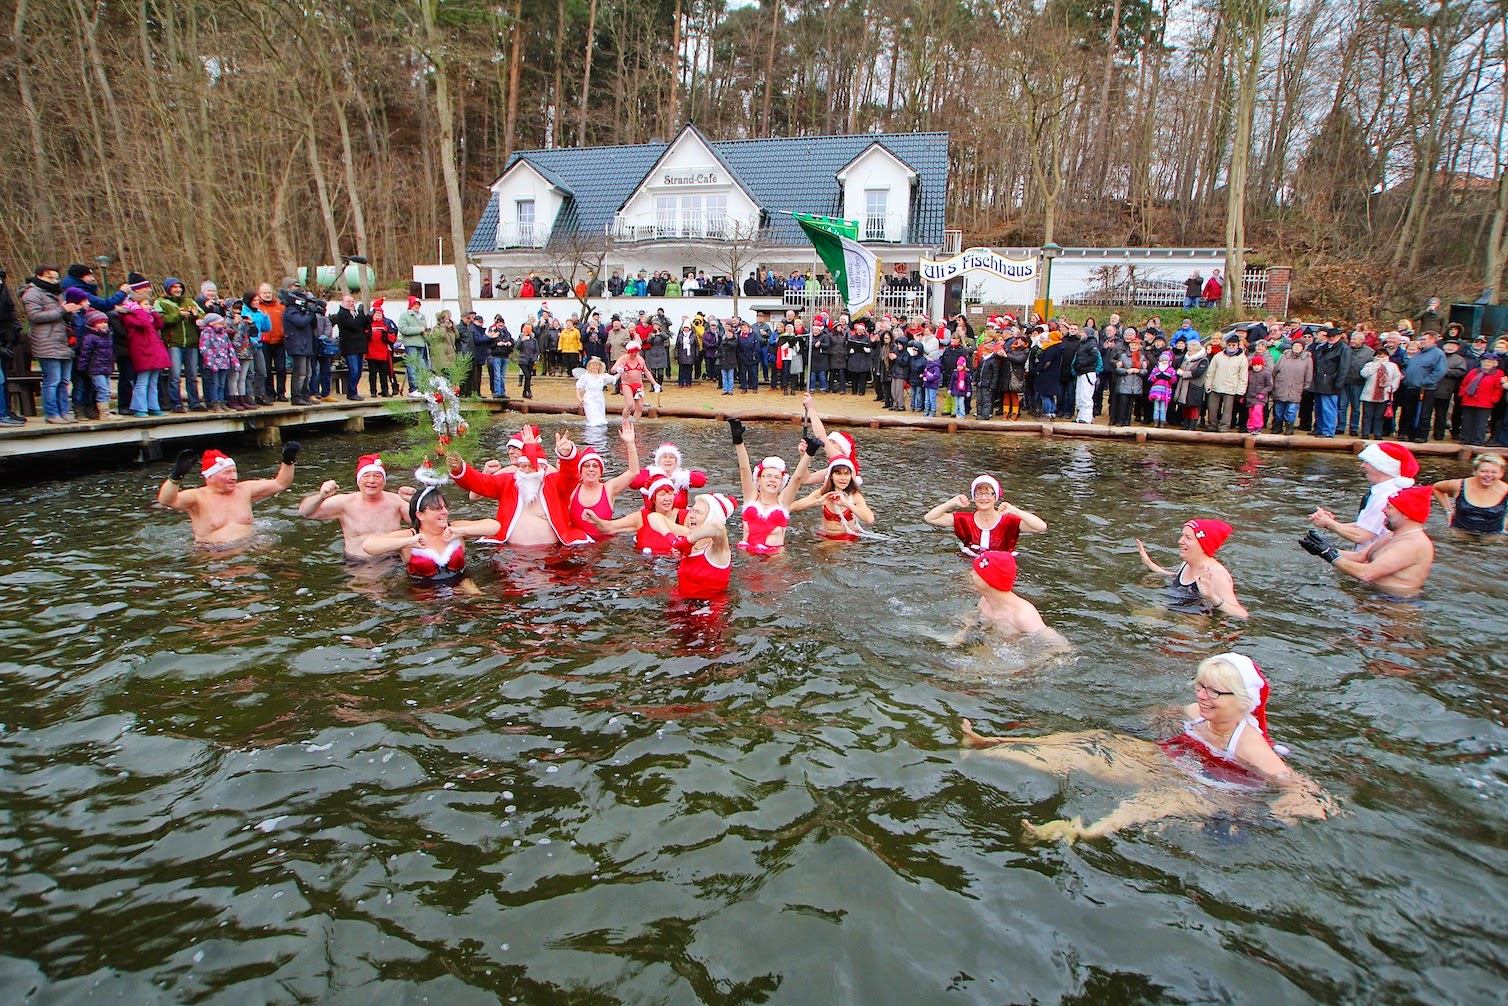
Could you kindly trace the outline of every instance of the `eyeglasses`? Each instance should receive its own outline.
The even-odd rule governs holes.
[[[1235,694],[1233,691],[1221,691],[1213,688],[1202,682],[1196,682],[1194,686],[1196,694],[1202,692],[1208,697],[1217,699]]]

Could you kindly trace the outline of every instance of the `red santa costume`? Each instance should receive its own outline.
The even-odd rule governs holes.
[[[1017,548],[1021,518],[1008,514],[1000,514],[996,523],[991,528],[981,528],[978,523],[978,510],[970,511],[956,511],[953,515],[953,529],[965,554],[975,556],[987,551],[1000,551],[1015,554]],[[972,480],[970,496],[981,486],[993,487],[998,501],[1000,495],[1000,485],[992,476],[982,475]]]
[[[524,448],[524,459],[519,463],[519,473],[507,471],[495,474],[485,474],[464,463],[460,472],[451,472],[453,481],[461,488],[498,501],[496,518],[501,526],[498,537],[503,543],[510,540],[521,513],[529,501],[524,500],[517,481],[517,474],[529,476],[539,472],[544,472],[539,494],[548,523],[559,542],[569,545],[588,544],[592,539],[571,523],[569,509],[569,502],[579,481],[577,453],[573,445],[570,454],[559,454],[559,469],[552,471],[548,469],[543,450],[537,443],[527,443]]]
[[[790,509],[778,502],[766,505],[760,503],[755,499],[749,499],[740,513],[744,529],[744,537],[736,547],[758,555],[770,555],[778,553],[784,545],[769,542],[770,535],[789,527]],[[763,459],[751,474],[756,487],[765,471],[779,471],[782,476],[782,486],[789,478],[783,458],[771,456]]]
[[[707,552],[711,542],[707,538],[693,543],[681,538],[676,543],[676,548],[683,556],[678,567],[678,591],[681,597],[704,600],[722,596],[728,588],[731,577],[731,553],[726,565],[718,566],[709,559]],[[704,495],[708,502],[707,522],[724,525],[736,507],[736,501],[720,492]]]
[[[675,490],[669,479],[662,476],[654,479],[644,492],[644,504],[641,514],[641,524],[635,536],[635,547],[645,555],[667,555],[672,553],[680,536],[660,531],[653,526],[650,516],[655,510],[655,501],[658,493],[664,492],[673,494]],[[684,526],[685,514],[684,510],[672,510],[669,519]]]
[[[706,473],[700,470],[689,470],[684,467],[681,452],[673,443],[667,442],[660,445],[654,453],[654,463],[651,467],[642,469],[630,484],[631,488],[644,492],[657,477],[662,476],[669,478],[676,490],[674,505],[676,509],[685,509],[688,505],[688,488],[703,488],[707,482]],[[672,454],[675,459],[675,468],[666,472],[658,461],[665,454]]]

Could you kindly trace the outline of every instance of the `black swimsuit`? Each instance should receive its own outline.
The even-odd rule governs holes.
[[[1494,534],[1503,533],[1505,524],[1505,515],[1508,515],[1508,495],[1491,507],[1481,507],[1473,504],[1467,499],[1464,485],[1455,500],[1453,516],[1450,523],[1452,527],[1469,532],[1483,534]]]
[[[1200,592],[1197,583],[1184,583],[1181,578],[1188,567],[1184,562],[1170,579],[1168,584],[1169,598],[1169,607],[1178,610],[1208,612],[1212,607]]]

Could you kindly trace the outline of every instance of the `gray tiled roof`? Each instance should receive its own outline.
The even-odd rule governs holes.
[[[770,214],[771,240],[777,244],[797,246],[806,241],[794,219],[778,211],[798,211],[837,216],[842,212],[841,188],[834,175],[869,146],[877,142],[918,172],[919,183],[913,194],[908,244],[942,245],[947,194],[947,132],[898,134],[864,134],[723,141],[710,141],[709,146]],[[583,234],[602,235],[617,212],[669,145],[664,142],[635,145],[525,151],[514,154],[507,167],[524,158],[554,183],[571,192],[556,222],[551,242],[578,228]],[[496,251],[497,198],[492,194],[467,249],[474,254]]]

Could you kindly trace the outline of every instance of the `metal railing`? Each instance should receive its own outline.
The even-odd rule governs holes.
[[[618,215],[606,227],[607,236],[615,240],[630,243],[675,240],[699,240],[726,241],[756,237],[757,228],[747,221],[724,215],[708,215],[688,216],[680,214],[661,216],[651,215]]]
[[[907,221],[893,214],[865,215],[860,228],[860,241],[866,243],[872,242],[881,243],[902,243],[906,240]]]
[[[497,248],[532,247],[543,247],[547,236],[545,229],[533,223],[520,223],[512,224],[504,223],[499,225],[497,233]]]
[[[1185,287],[1183,281],[1154,274],[1140,274],[1134,269],[1128,273],[1116,267],[1116,275],[1101,280],[1090,289],[1065,296],[1054,295],[1055,302],[1064,305],[1120,306],[1181,308],[1185,300]],[[1241,300],[1245,306],[1260,308],[1266,305],[1268,278],[1266,269],[1245,269]]]
[[[830,285],[809,285],[803,290],[786,290],[783,297],[784,306],[789,309],[802,310],[813,308],[834,313],[843,311],[845,307],[836,288]],[[877,298],[876,309],[879,314],[904,315],[926,312],[926,291],[921,288],[898,288],[882,286]]]

